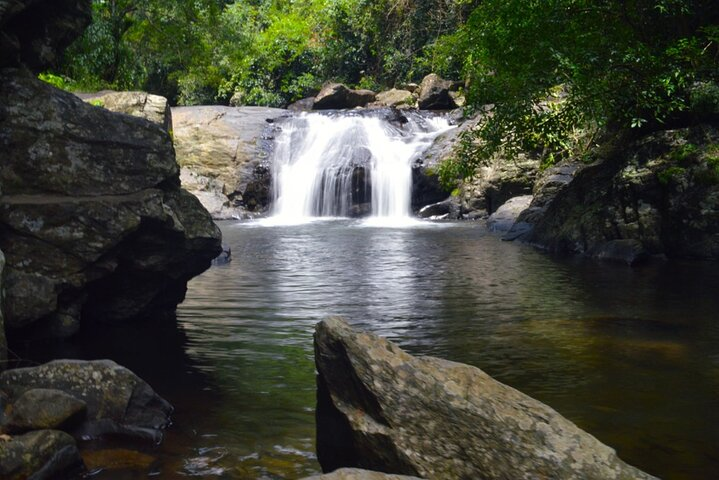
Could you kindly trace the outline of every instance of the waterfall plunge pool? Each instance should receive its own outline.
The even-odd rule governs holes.
[[[234,257],[230,264],[214,267],[190,282],[186,300],[177,310],[178,331],[173,322],[112,330],[105,327],[63,354],[87,358],[110,357],[134,370],[177,407],[164,444],[145,449],[152,462],[146,466],[98,472],[93,479],[144,478],[149,471],[155,478],[294,479],[320,471],[314,455],[315,380],[312,339],[314,324],[328,315],[344,315],[354,326],[386,336],[413,354],[433,355],[478,366],[499,380],[541,400],[617,450],[623,459],[664,479],[714,479],[719,468],[719,322],[718,271],[711,263],[665,262],[634,269],[575,258],[550,257],[527,246],[503,242],[476,223],[447,223],[409,228],[373,228],[355,219],[317,221],[302,225],[268,227],[256,222],[222,222],[221,228]]]

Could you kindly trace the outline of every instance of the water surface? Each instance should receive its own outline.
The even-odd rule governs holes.
[[[294,479],[320,471],[314,453],[314,375],[312,337],[314,323],[329,315],[343,315],[355,326],[388,337],[413,354],[434,355],[478,366],[492,376],[548,404],[612,447],[627,461],[666,479],[711,479],[719,470],[719,297],[716,293],[719,275],[712,263],[661,262],[638,268],[549,256],[524,245],[504,243],[475,223],[429,223],[395,229],[369,226],[359,221],[327,220],[292,226],[269,226],[258,223],[223,223],[224,240],[232,249],[233,262],[212,268],[190,283],[186,301],[178,308],[177,319],[182,331],[155,360],[138,350],[123,361],[144,376],[177,407],[175,423],[162,447],[147,450],[155,459],[150,471],[159,478],[185,477],[253,479]],[[98,473],[99,478],[137,478],[129,469]]]

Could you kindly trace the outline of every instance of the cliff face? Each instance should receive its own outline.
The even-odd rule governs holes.
[[[6,329],[32,329],[41,335],[66,336],[75,332],[81,321],[119,321],[169,312],[183,299],[187,280],[209,267],[211,259],[221,251],[220,233],[207,212],[194,197],[180,188],[179,173],[171,138],[163,128],[146,120],[88,105],[75,96],[38,81],[28,68],[37,69],[48,66],[71,40],[81,33],[89,17],[90,1],[30,1],[0,2],[0,45],[3,51],[0,85],[0,247],[5,254],[6,264],[3,283]]]

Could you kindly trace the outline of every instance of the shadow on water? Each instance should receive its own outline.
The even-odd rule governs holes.
[[[78,351],[68,355],[84,358],[110,357],[134,370],[176,406],[175,422],[162,446],[145,449],[154,460],[146,469],[102,472],[97,479],[142,478],[150,471],[160,478],[294,479],[320,471],[314,453],[315,385],[312,344],[313,324],[329,315],[344,315],[355,326],[391,338],[411,353],[438,356],[475,365],[502,381],[546,403],[615,449],[623,459],[665,479],[713,479],[719,469],[719,298],[716,294],[719,272],[712,263],[660,262],[635,269],[543,254],[527,246],[503,243],[474,223],[423,224],[402,229],[369,227],[353,220],[332,220],[292,226],[262,226],[256,223],[222,223],[224,241],[232,247],[233,262],[212,268],[190,283],[186,300],[177,310],[177,328],[153,331],[104,329],[76,342]]]

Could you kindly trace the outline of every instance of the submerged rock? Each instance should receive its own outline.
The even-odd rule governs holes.
[[[88,439],[110,434],[121,435],[158,442],[162,439],[162,432],[169,423],[172,406],[156,394],[149,385],[129,370],[109,360],[88,361],[70,360],[56,360],[37,367],[13,369],[0,374],[0,389],[9,395],[11,402],[18,402],[29,391],[39,388],[59,390],[85,403],[87,410],[86,418],[78,425],[74,426],[71,431],[76,438]]]
[[[441,480],[474,478],[491,479],[531,479],[538,478],[604,480],[611,479],[648,479],[655,478],[621,461],[614,451],[547,406],[493,379],[477,368],[432,357],[413,357],[388,341],[371,334],[354,332],[344,320],[334,318],[318,323],[315,334],[315,358],[318,374],[317,437],[318,458],[325,472],[342,467],[356,467]]]
[[[86,403],[60,390],[43,388],[36,388],[24,391],[12,404],[10,414],[3,428],[4,431],[21,433],[26,431],[48,429],[64,430],[83,420],[87,410]]]
[[[4,480],[41,480],[57,478],[62,473],[74,467],[80,467],[82,463],[74,438],[66,433],[54,430],[40,430],[13,437],[8,440],[0,439],[0,477]]]
[[[327,473],[322,475],[316,475],[311,477],[307,477],[302,480],[420,480],[418,477],[392,474],[353,468],[341,468],[331,473]]]
[[[343,109],[359,107],[363,107],[374,101],[376,97],[375,93],[369,90],[352,90],[342,84],[336,83],[329,83],[323,87],[315,99],[313,106],[313,110],[336,109]]]

